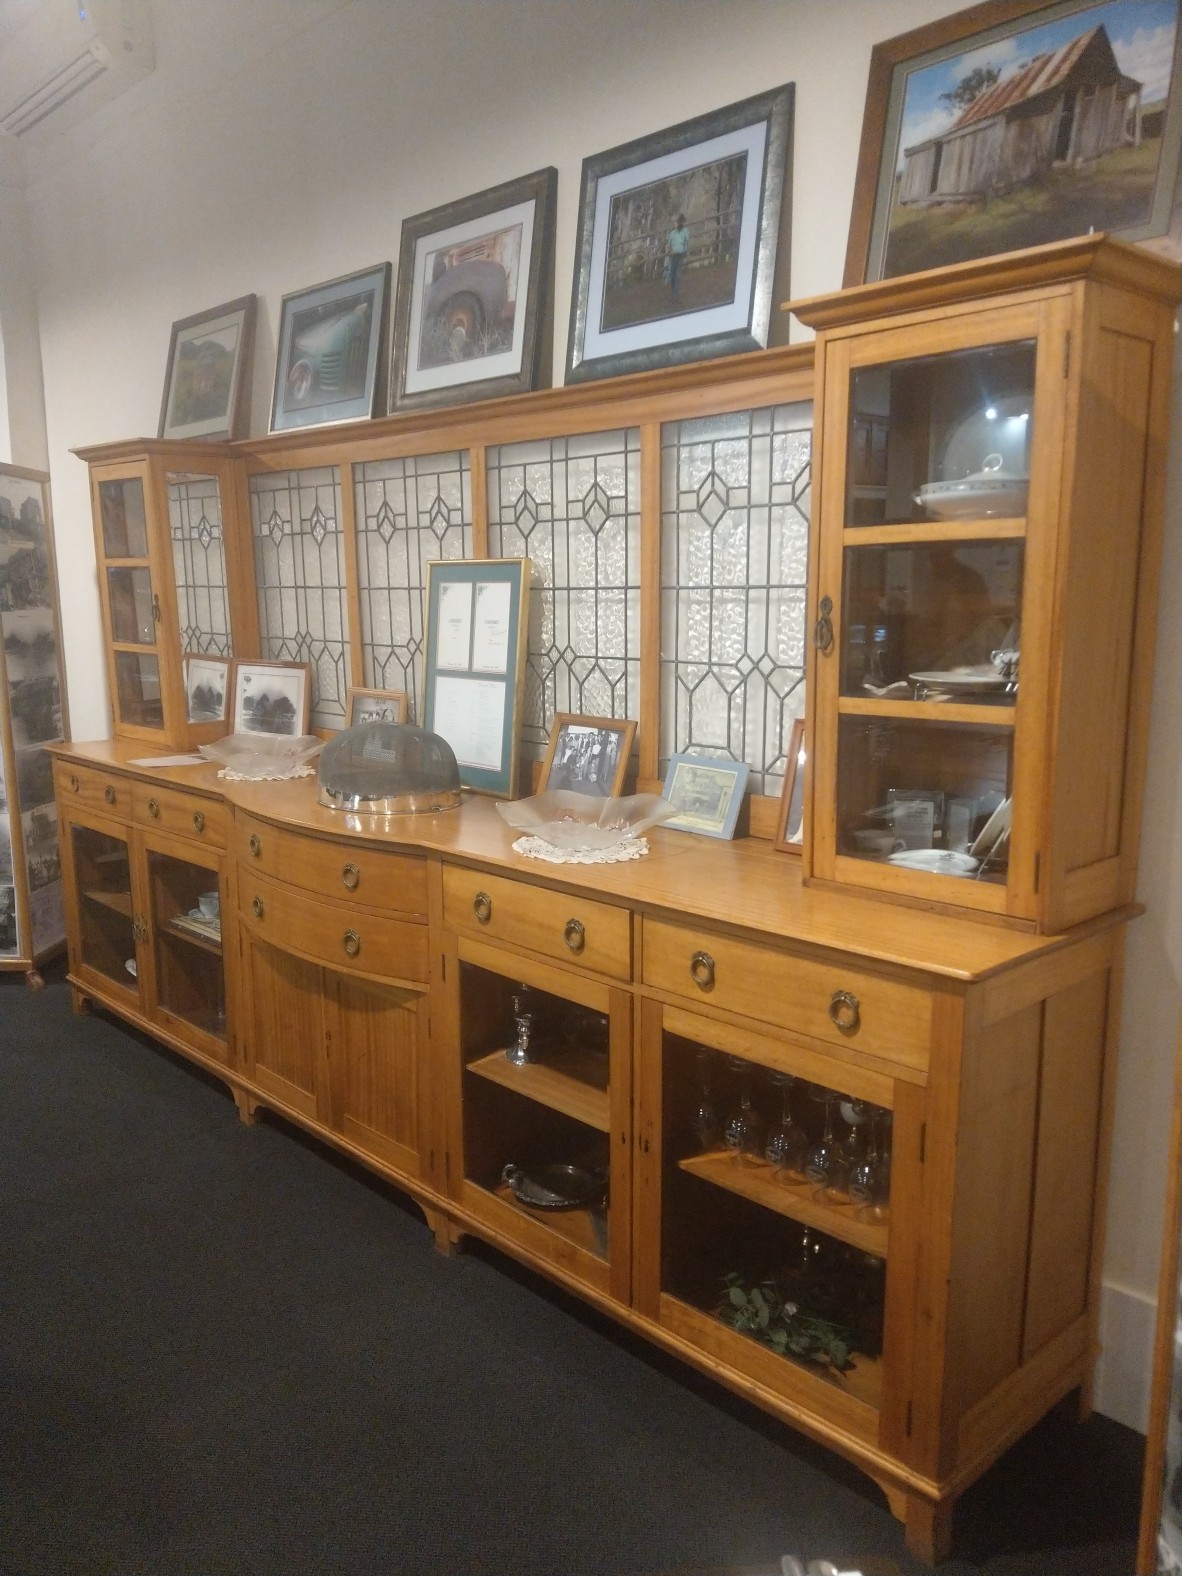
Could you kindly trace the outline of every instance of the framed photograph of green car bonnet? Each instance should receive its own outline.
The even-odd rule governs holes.
[[[786,296],[794,87],[789,84],[583,160],[566,378],[569,383],[767,346],[772,299]]]
[[[158,431],[159,438],[233,440],[246,437],[249,425],[249,392],[255,328],[256,296],[251,294],[173,323]]]
[[[281,304],[276,373],[271,416],[271,432],[368,418],[385,411],[385,352],[391,265],[385,264],[285,296]]]
[[[395,306],[390,385],[392,410],[412,409],[524,392],[547,383],[552,331],[552,295],[557,169],[545,168],[403,221]]]
[[[990,0],[875,46],[872,55],[844,278],[846,287],[1102,231],[1178,256],[1182,239],[1178,180],[1182,125],[1182,96],[1179,91],[1179,0]]]

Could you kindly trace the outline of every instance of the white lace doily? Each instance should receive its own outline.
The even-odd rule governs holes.
[[[221,778],[240,781],[284,780],[315,775],[315,769],[310,766],[303,766],[296,769],[278,769],[266,771],[253,771],[247,772],[233,769],[227,766],[220,769],[217,775]]]
[[[650,848],[645,837],[629,838],[607,849],[561,849],[537,836],[523,836],[512,844],[513,850],[525,857],[538,859],[553,863],[604,864],[633,860],[645,856]]]

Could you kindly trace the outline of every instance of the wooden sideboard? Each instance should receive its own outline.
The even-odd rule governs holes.
[[[491,801],[470,797],[453,813],[382,819],[318,807],[314,782],[222,783],[212,767],[137,768],[143,745],[126,740],[54,747],[74,1001],[110,1009],[224,1079],[247,1122],[264,1106],[358,1159],[415,1198],[444,1249],[469,1232],[507,1251],[857,1465],[882,1487],[914,1551],[932,1560],[948,1550],[956,1496],[1048,1408],[1075,1389],[1086,1411],[1094,1362],[1106,1166],[1125,909],[1050,937],[802,885],[800,865],[756,838],[727,843],[657,829],[646,859],[609,866],[550,865],[520,857]],[[832,1123],[860,1157],[889,1155],[889,1200],[857,1207],[727,1150],[718,1133],[728,1116],[774,1128],[785,1108],[816,1145]],[[856,1336],[848,1367],[794,1357],[734,1327],[738,1302],[784,1268],[802,1286],[838,1288]],[[607,1204],[556,1212],[522,1206],[504,1180],[506,1168],[563,1163],[607,1176]],[[528,1003],[531,1061],[506,1057]],[[199,897],[220,894],[221,933],[201,919]]]

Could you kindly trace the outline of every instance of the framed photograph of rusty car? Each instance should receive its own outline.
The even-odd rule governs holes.
[[[1178,174],[1182,127],[1178,56],[1179,0],[991,0],[876,45],[872,53],[844,279],[847,286],[1011,251],[1102,230],[1178,257],[1180,230]]]
[[[405,220],[402,227],[390,381],[392,412],[528,391],[538,386],[542,371],[549,368],[552,322],[552,290],[557,170],[546,168]]]
[[[384,363],[391,264],[385,264],[284,296],[281,306],[276,373],[271,416],[271,432],[367,418],[384,412]]]

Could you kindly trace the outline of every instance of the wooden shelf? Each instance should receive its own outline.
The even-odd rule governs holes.
[[[184,916],[180,916],[176,919],[164,922],[159,925],[159,933],[170,935],[200,950],[221,957],[222,953],[222,943],[183,923]]]
[[[82,895],[88,900],[96,904],[107,908],[130,920],[132,916],[132,900],[130,892],[116,892],[103,889],[84,890]]]
[[[888,1255],[888,1223],[862,1220],[853,1203],[837,1204],[813,1198],[807,1186],[790,1184],[777,1180],[771,1166],[765,1162],[737,1163],[728,1151],[713,1151],[679,1160],[680,1169],[830,1236],[883,1259]]]
[[[947,521],[929,520],[865,526],[846,526],[843,530],[843,545],[847,548],[862,546],[889,546],[934,544],[1022,538],[1026,535],[1026,517]]]
[[[838,704],[839,715],[864,716],[934,724],[960,723],[974,725],[1014,728],[1015,704],[993,705],[984,703],[929,700],[897,700],[867,696],[840,697]]]
[[[561,1064],[535,1062],[521,1066],[510,1062],[501,1049],[468,1064],[467,1070],[560,1112],[605,1134],[612,1128],[607,1087],[598,1087],[592,1079],[602,1079],[606,1071],[608,1057],[588,1051],[573,1051],[556,1058]]]
[[[547,1210],[531,1209],[519,1203],[508,1185],[502,1183],[494,1191],[496,1197],[508,1205],[517,1213],[545,1228],[582,1250],[604,1261],[608,1259],[609,1231],[609,1214],[607,1210]]]

